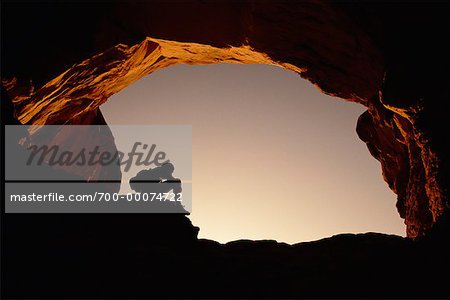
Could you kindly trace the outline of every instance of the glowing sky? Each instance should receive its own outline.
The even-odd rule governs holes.
[[[379,164],[369,153],[364,143],[358,139],[355,131],[357,118],[364,110],[363,106],[343,101],[326,95],[296,74],[273,66],[257,65],[226,65],[192,66],[178,65],[149,75],[111,98],[101,108],[108,124],[192,124],[193,146],[193,211],[190,217],[193,223],[200,227],[199,237],[225,242],[238,239],[271,239],[291,243],[313,240],[339,233],[372,231],[405,235],[405,227],[395,208],[396,197],[383,180]]]

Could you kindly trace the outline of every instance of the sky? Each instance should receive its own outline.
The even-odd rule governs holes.
[[[199,237],[224,242],[241,239],[269,239],[290,243],[315,240],[341,233],[383,232],[405,236],[405,225],[395,209],[396,197],[383,180],[380,165],[369,153],[365,145],[357,136],[355,128],[358,116],[366,109],[361,105],[348,102],[326,95],[296,73],[273,66],[220,64],[204,66],[177,65],[148,75],[110,98],[101,108],[108,125],[192,125],[192,211],[190,218],[193,224],[200,227]]]

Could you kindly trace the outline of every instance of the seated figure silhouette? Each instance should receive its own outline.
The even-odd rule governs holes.
[[[162,201],[157,199],[152,201],[152,206],[155,207],[155,212],[175,212],[189,214],[183,207],[180,201],[176,201],[181,195],[182,191],[181,180],[177,178],[173,177],[174,168],[173,164],[169,162],[164,164],[159,167],[142,170],[136,174],[136,176],[130,179],[130,187],[138,193],[152,193],[159,195],[169,193],[168,199],[172,199],[172,201],[168,200]]]

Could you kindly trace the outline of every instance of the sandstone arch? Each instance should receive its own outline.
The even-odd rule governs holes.
[[[60,37],[49,43],[30,37],[40,49],[22,62],[17,58],[2,67],[2,82],[14,103],[18,120],[28,124],[90,124],[102,119],[98,107],[112,95],[143,76],[162,68],[178,63],[200,64],[217,63],[258,63],[273,64],[298,73],[318,86],[324,92],[345,100],[358,102],[369,108],[358,120],[357,131],[362,140],[366,142],[372,155],[381,162],[384,177],[391,189],[399,196],[397,206],[401,217],[405,218],[408,237],[423,236],[448,210],[448,178],[449,156],[446,135],[439,134],[449,109],[447,104],[441,105],[446,95],[439,89],[432,89],[433,85],[444,86],[449,83],[448,76],[436,64],[447,66],[446,49],[432,50],[434,57],[411,64],[410,58],[429,54],[430,50],[424,45],[408,49],[417,38],[425,44],[448,27],[448,21],[437,18],[436,24],[417,25],[414,21],[422,12],[420,7],[409,10],[397,20],[390,15],[390,10],[369,4],[351,7],[326,1],[276,2],[271,3],[263,1],[225,2],[192,1],[176,6],[163,2],[111,2],[87,8],[61,6],[56,8],[57,16],[48,14],[57,24],[69,9],[79,9],[78,24],[70,25],[68,31],[75,34],[75,40],[89,46],[73,50],[71,42],[65,45]],[[394,28],[393,33],[385,35],[385,27],[396,26],[395,22],[403,22],[405,27]],[[7,47],[6,55],[21,50],[20,43]],[[53,50],[68,49],[68,54],[54,57]],[[421,26],[435,31],[435,35],[417,31]],[[433,71],[439,77],[433,81],[423,75]],[[398,31],[406,35],[399,38],[402,43],[396,42],[395,35]],[[29,26],[38,26],[30,16]],[[51,67],[43,69],[41,60]],[[416,77],[412,71],[422,74]]]

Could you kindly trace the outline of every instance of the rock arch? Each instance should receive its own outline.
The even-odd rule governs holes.
[[[358,119],[357,131],[361,139],[367,143],[370,153],[380,161],[385,180],[398,196],[397,206],[401,217],[405,219],[408,236],[414,238],[426,234],[437,220],[449,209],[448,196],[448,174],[449,160],[447,140],[440,133],[449,104],[441,104],[446,95],[439,89],[430,89],[434,83],[424,76],[428,71],[440,74],[435,62],[448,66],[445,49],[441,49],[425,63],[419,59],[413,66],[407,58],[430,54],[428,47],[408,48],[415,38],[425,43],[431,40],[429,35],[418,33],[418,27],[447,29],[448,21],[437,18],[436,24],[417,25],[413,20],[422,14],[421,7],[408,9],[397,21],[399,7],[385,7],[368,4],[350,5],[312,0],[292,3],[287,1],[268,2],[264,1],[225,2],[191,1],[178,5],[168,2],[111,2],[88,6],[74,4],[51,7],[50,12],[43,10],[39,18],[48,17],[57,25],[64,20],[68,25],[63,34],[52,39],[44,36],[34,36],[25,30],[48,32],[49,28],[36,22],[36,15],[13,6],[8,14],[13,18],[15,14],[30,14],[19,28],[37,50],[21,61],[22,42],[7,36],[6,56],[15,57],[2,66],[2,82],[14,104],[18,119],[25,124],[90,124],[103,121],[98,107],[111,96],[140,78],[162,68],[179,63],[196,64],[227,63],[260,63],[276,65],[298,73],[316,85],[324,92],[345,100],[361,103],[369,109]],[[448,82],[447,74],[435,80],[434,84],[445,86]],[[15,21],[7,18],[6,23],[12,26]],[[385,27],[394,30],[387,35]],[[434,7],[434,13],[439,14],[439,7]],[[399,28],[395,22],[405,23]],[[62,52],[55,55],[55,48]],[[396,38],[398,32],[405,35]],[[421,73],[417,77],[412,71]]]

